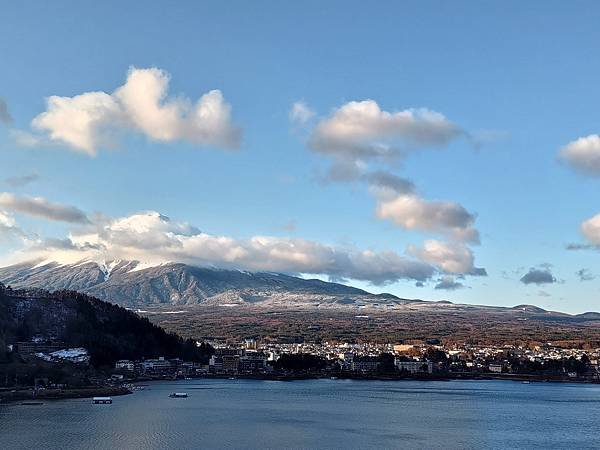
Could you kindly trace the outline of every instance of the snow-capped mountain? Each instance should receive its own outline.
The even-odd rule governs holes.
[[[145,264],[138,261],[125,261],[117,260],[104,262],[86,261],[66,265],[53,262],[30,262],[0,268],[0,282],[15,287],[32,287],[53,290],[67,289],[83,292],[113,303],[131,307],[139,307],[158,304],[189,305],[200,303],[231,306],[245,303],[335,305],[352,305],[408,302],[389,294],[374,295],[360,289],[314,279],[304,279],[279,273],[253,272],[196,267],[180,263]]]

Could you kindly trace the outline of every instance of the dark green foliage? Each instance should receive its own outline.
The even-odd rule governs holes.
[[[393,373],[396,371],[394,360],[394,355],[387,353],[382,353],[379,357],[379,361],[380,363],[378,367],[378,372],[386,374]]]
[[[179,358],[190,361],[207,362],[213,350],[206,343],[199,347],[192,339],[185,340],[176,334],[168,333],[145,318],[140,317],[134,313],[123,308],[74,291],[59,291],[52,293],[43,293],[37,301],[39,306],[30,310],[21,321],[16,322],[9,316],[6,306],[12,291],[0,286],[0,342],[7,339],[12,334],[14,340],[28,340],[35,335],[47,335],[49,326],[56,325],[43,316],[45,308],[50,309],[59,306],[63,308],[67,319],[58,337],[69,347],[85,347],[90,354],[91,364],[95,367],[113,366],[118,359],[129,359],[133,360],[163,356],[167,358]],[[52,302],[60,302],[58,306]]]

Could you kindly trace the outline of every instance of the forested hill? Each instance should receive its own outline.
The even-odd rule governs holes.
[[[193,340],[184,340],[175,334],[169,333],[132,312],[120,307],[74,291],[57,291],[52,293],[42,290],[14,290],[0,283],[0,361],[4,360],[6,345],[22,341],[28,341],[35,337],[60,341],[67,347],[85,347],[91,356],[91,364],[96,367],[111,366],[119,359],[137,359],[164,356],[168,358],[180,358],[190,361],[206,361],[210,355],[211,348],[205,345],[198,347]]]

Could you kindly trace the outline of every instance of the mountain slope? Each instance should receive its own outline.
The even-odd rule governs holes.
[[[88,351],[94,366],[113,366],[117,359],[136,359],[161,356],[186,358],[198,361],[206,360],[208,347],[197,347],[194,341],[185,341],[177,335],[171,334],[132,312],[120,307],[77,292],[67,291],[59,291],[52,293],[41,290],[15,290],[7,288],[0,283],[0,345],[0,349],[4,350],[7,344],[13,344],[19,341],[29,341],[34,337],[44,340],[50,339],[64,343],[65,347],[83,347]],[[4,355],[0,354],[0,362]]]
[[[68,289],[86,293],[107,301],[126,306],[140,307],[160,304],[183,305],[203,304],[228,305],[269,302],[274,303],[313,303],[354,304],[364,302],[406,302],[390,294],[374,295],[360,289],[320,280],[308,280],[283,274],[259,272],[254,273],[232,270],[196,267],[178,263],[170,263],[153,266],[148,266],[136,261],[114,261],[99,264],[90,260],[68,265],[32,262],[0,268],[0,282],[15,287],[41,288],[51,290]]]

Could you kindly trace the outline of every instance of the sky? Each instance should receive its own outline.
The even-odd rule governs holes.
[[[59,261],[137,259],[151,265],[167,260],[227,268],[284,272],[343,282],[375,292],[390,292],[401,297],[506,306],[526,303],[573,313],[600,309],[600,200],[600,58],[600,6],[595,2],[433,2],[377,2],[376,6],[357,1],[128,3],[79,1],[23,2],[2,5],[0,20],[0,265],[32,260]]]

